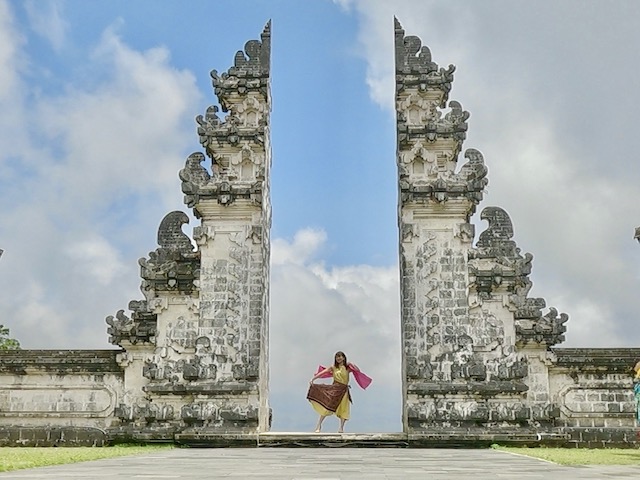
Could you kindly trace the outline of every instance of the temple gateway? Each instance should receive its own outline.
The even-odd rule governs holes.
[[[178,174],[185,202],[199,221],[190,239],[181,229],[190,220],[182,210],[168,213],[158,227],[158,247],[139,261],[142,297],[106,319],[109,340],[118,350],[24,350],[0,352],[0,446],[103,445],[110,443],[160,441],[205,445],[238,445],[287,444],[292,435],[269,433],[272,415],[269,403],[269,279],[271,214],[270,193],[270,22],[257,40],[249,40],[226,72],[210,72],[218,104],[196,118],[201,149],[191,154]],[[455,67],[439,67],[419,38],[407,35],[396,19],[395,25],[398,197],[401,315],[398,321],[402,344],[402,432],[383,436],[347,434],[332,441],[382,441],[415,446],[488,444],[493,442],[593,446],[633,445],[636,440],[631,368],[640,357],[640,349],[557,348],[564,338],[568,316],[529,294],[531,288],[532,254],[522,253],[513,240],[513,224],[506,211],[494,205],[483,208],[479,215],[489,226],[476,237],[471,219],[484,196],[488,170],[480,150],[463,149],[469,115],[459,102],[450,99]],[[316,443],[324,436],[300,434],[295,444]]]

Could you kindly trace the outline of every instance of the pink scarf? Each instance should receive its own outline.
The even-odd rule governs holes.
[[[366,389],[372,382],[372,378],[371,378],[359,370],[355,370],[349,366],[348,371],[352,373],[356,382],[362,389]],[[332,377],[332,373],[333,372],[329,371],[319,377],[320,378],[327,378]],[[316,375],[327,368],[321,365],[320,365],[316,371]]]

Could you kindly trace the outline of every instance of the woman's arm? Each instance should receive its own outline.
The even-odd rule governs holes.
[[[359,367],[353,363],[349,363],[348,365],[349,369],[353,370],[354,371],[360,371]]]
[[[311,384],[318,378],[329,372],[331,372],[333,367],[328,367],[323,370],[319,372],[315,375],[312,378],[309,383]]]

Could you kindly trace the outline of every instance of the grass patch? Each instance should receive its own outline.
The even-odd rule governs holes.
[[[636,449],[595,449],[573,448],[559,448],[537,447],[533,448],[521,447],[513,447],[493,446],[494,449],[511,453],[523,455],[540,459],[562,465],[640,465],[640,450]]]
[[[174,445],[160,444],[158,445],[121,445],[106,447],[0,447],[0,472],[39,467],[73,463],[153,452],[160,449],[173,448]]]

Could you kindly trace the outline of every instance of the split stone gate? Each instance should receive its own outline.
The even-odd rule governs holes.
[[[107,318],[109,340],[119,350],[28,350],[0,352],[0,445],[98,445],[120,441],[171,441],[217,445],[251,443],[270,428],[271,412],[268,401],[269,275],[271,211],[270,198],[270,27],[268,23],[259,40],[249,40],[226,73],[210,73],[220,108],[212,106],[195,120],[202,150],[190,155],[179,175],[186,205],[201,222],[193,231],[193,242],[181,229],[190,219],[181,211],[170,212],[159,224],[158,248],[140,261],[143,299],[129,302],[130,314],[122,310]],[[474,245],[475,232],[471,220],[489,180],[482,153],[471,148],[462,152],[469,114],[450,95],[455,67],[439,68],[419,38],[406,34],[395,20],[395,46],[399,228],[403,402],[402,436],[408,444],[438,444],[444,441],[555,441],[576,445],[629,445],[635,440],[630,368],[640,356],[640,349],[556,349],[563,340],[568,315],[546,308],[545,299],[529,297],[532,254],[522,254],[513,240],[513,225],[507,213],[499,207],[485,207],[479,217],[489,223]]]

